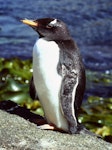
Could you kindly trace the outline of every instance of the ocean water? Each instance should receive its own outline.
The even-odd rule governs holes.
[[[37,33],[35,32],[29,27],[23,24],[22,24],[20,20],[26,18],[30,19],[34,19],[48,17],[52,17],[62,19],[67,25],[69,29],[72,36],[76,42],[80,49],[86,69],[90,69],[91,71],[104,72],[112,72],[112,0],[93,0],[95,1],[87,0],[48,0],[0,0],[0,57],[8,58],[17,57],[23,59],[32,58],[32,52],[33,46],[37,37]],[[110,91],[110,86],[109,89]]]

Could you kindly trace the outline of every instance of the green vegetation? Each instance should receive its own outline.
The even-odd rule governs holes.
[[[29,82],[31,78],[32,74],[32,61],[30,60],[21,60],[16,58],[12,59],[7,59],[1,58],[0,61],[0,101],[5,100],[11,100],[21,105],[21,106],[25,106],[32,111],[41,115],[44,115],[43,111],[40,104],[38,100],[32,101],[32,100],[29,95]],[[89,96],[87,101],[83,103],[80,113],[79,120],[82,123],[89,129],[97,134],[101,135],[105,138],[109,137],[108,141],[112,142],[112,98],[106,98],[90,95],[92,96]],[[111,86],[112,84],[112,74],[110,73],[99,73],[95,72],[87,71],[87,89],[88,89],[92,86],[98,84],[106,86]]]

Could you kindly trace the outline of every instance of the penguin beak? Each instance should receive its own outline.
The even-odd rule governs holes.
[[[24,22],[23,23],[28,25],[32,27],[38,27],[38,22],[33,21],[33,20],[24,19],[20,21]]]

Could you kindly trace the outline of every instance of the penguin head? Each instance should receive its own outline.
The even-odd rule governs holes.
[[[38,33],[40,37],[43,37],[49,40],[59,40],[64,39],[62,40],[69,38],[70,36],[67,28],[65,23],[62,21],[57,19],[51,18],[42,18],[44,19],[30,20],[26,19],[22,20],[21,21],[25,24],[29,25],[31,27]]]

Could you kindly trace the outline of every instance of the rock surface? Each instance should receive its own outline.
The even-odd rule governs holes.
[[[42,150],[46,149],[61,150],[103,150],[110,150],[112,149],[112,145],[111,144],[106,142],[101,139],[95,138],[97,137],[92,137],[88,135],[73,135],[65,134],[53,131],[51,131],[39,130],[35,124],[29,122],[18,116],[6,113],[6,112],[0,110],[0,150]]]

